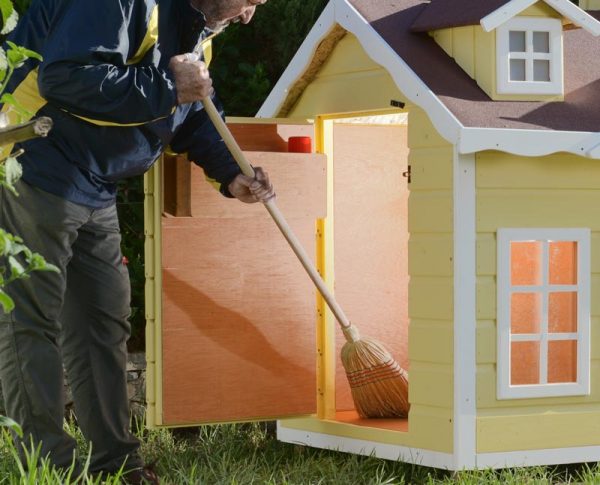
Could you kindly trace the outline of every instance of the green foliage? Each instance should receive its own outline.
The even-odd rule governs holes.
[[[252,22],[247,25],[235,24],[227,28],[225,32],[214,39],[214,57],[210,69],[216,88],[228,114],[238,116],[254,116],[260,106],[288,64],[326,4],[328,0],[277,0],[258,7]]]
[[[515,468],[500,470],[459,471],[455,473],[414,465],[369,457],[317,449],[277,442],[271,424],[265,423],[208,426],[175,430],[146,430],[142,423],[138,423],[136,433],[142,442],[141,453],[146,462],[156,462],[156,469],[163,482],[174,485],[208,484],[213,485],[252,484],[273,485],[337,485],[341,484],[364,485],[518,485],[529,484],[542,485],[578,483],[600,484],[600,469],[597,463],[550,467]],[[10,436],[0,433],[0,484],[14,484],[73,485],[74,469],[56,470],[31,449],[28,470],[19,468]],[[66,424],[66,430],[77,440],[79,457],[90,457],[90,448],[75,425],[71,422]],[[94,485],[99,484],[118,485],[120,474],[105,477],[102,483],[98,477],[87,477],[81,481],[82,485]],[[87,459],[82,468],[87,468]]]
[[[11,430],[20,437],[24,436],[21,428],[20,425],[10,418],[2,416],[0,416],[0,428],[4,428],[5,429],[7,428]]]
[[[58,268],[46,262],[44,258],[38,253],[32,252],[28,247],[23,244],[23,240],[19,237],[8,233],[4,230],[0,228],[0,304],[3,308],[4,312],[11,312],[14,308],[14,304],[11,298],[1,289],[15,280],[20,279],[28,278],[33,271],[46,271],[59,272]]]
[[[4,289],[8,284],[18,279],[28,278],[33,271],[59,271],[56,267],[46,262],[43,256],[30,250],[24,243],[22,238],[8,233],[0,227],[0,306],[3,312],[8,313],[14,309],[14,302]],[[39,54],[23,47],[18,46],[11,42],[6,42],[9,47],[4,54],[4,65],[0,65],[0,88],[1,102],[10,104],[14,101],[13,97],[3,93],[9,80],[15,69],[19,68],[30,58],[41,60]],[[18,195],[15,188],[16,183],[22,175],[22,169],[15,155],[0,160],[0,187],[3,187],[14,195]],[[11,27],[6,23],[6,18],[13,18],[17,15],[13,10],[11,0],[0,0],[0,12],[4,21],[3,34],[7,33]],[[23,109],[17,106],[16,109],[18,113],[24,114]]]

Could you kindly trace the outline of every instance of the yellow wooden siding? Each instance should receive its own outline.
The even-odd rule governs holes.
[[[414,318],[409,326],[409,362],[417,361],[425,363],[444,364],[451,365],[453,362],[453,330],[451,325],[449,325],[447,320],[435,320]]]
[[[487,452],[592,445],[600,445],[600,434],[589,431],[600,424],[600,387],[594,385],[600,378],[600,342],[596,337],[600,331],[600,164],[596,161],[569,154],[556,154],[544,157],[528,158],[491,151],[476,155],[477,222],[477,452]],[[496,230],[502,227],[588,227],[592,228],[591,335],[591,394],[586,396],[508,400],[496,400],[496,290]]]
[[[477,428],[477,451],[482,453],[523,450],[586,446],[594,446],[600,443],[600,412],[584,410],[580,412],[554,412],[550,411],[542,412],[542,408],[533,410],[532,414],[511,415],[479,418]]]
[[[480,88],[492,99],[496,90],[496,37],[495,32],[486,32],[479,26],[474,27],[475,37],[475,51],[474,55],[476,68],[476,81]]]
[[[452,240],[450,236],[446,234],[421,233],[412,235],[409,241],[409,251],[411,255],[409,262],[409,274],[417,274],[425,276],[452,276],[453,272],[453,261]]]
[[[409,395],[411,403],[409,430],[415,446],[433,450],[451,452],[453,448],[453,427],[452,423],[454,391],[453,315],[454,311],[453,296],[453,147],[439,135],[424,112],[415,106],[410,106],[408,127],[409,159],[411,178],[409,201],[409,278],[409,336],[410,382]]]
[[[289,114],[289,118],[311,118],[317,114],[354,112],[386,109],[390,108],[390,99],[403,100],[399,90],[386,70],[371,60],[362,48],[356,37],[348,33],[336,46],[328,59],[313,81],[305,90]]]
[[[450,57],[454,57],[453,52],[453,28],[447,28],[434,31],[431,34],[436,42]]]
[[[524,10],[517,15],[522,16],[547,17],[556,18],[560,18],[563,16],[555,10],[546,3],[542,1],[540,1]]]
[[[453,58],[471,78],[476,79],[475,70],[476,72],[475,59],[475,28],[472,26],[466,26],[464,27],[458,27],[453,29],[452,43],[453,45]]]
[[[580,0],[579,3],[580,8],[587,10],[600,10],[600,0]]]

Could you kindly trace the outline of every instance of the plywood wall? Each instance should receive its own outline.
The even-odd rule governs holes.
[[[402,366],[408,369],[408,224],[408,180],[401,174],[408,169],[407,125],[390,126],[335,123],[334,128],[334,226],[335,288],[336,296],[347,314],[362,334],[380,340]],[[348,383],[338,355],[345,340],[339,331],[337,337],[336,409],[341,410],[354,409]]]
[[[241,420],[313,413],[316,405],[315,360],[315,294],[312,284],[261,204],[249,205],[225,199],[204,181],[200,168],[193,167],[191,177],[192,217],[172,217],[167,215],[162,218],[162,354],[163,384],[162,423],[168,425]],[[248,156],[253,164],[264,166],[274,180],[281,208],[289,212],[289,221],[310,254],[315,254],[315,218],[325,216],[325,157],[313,155],[253,153]]]

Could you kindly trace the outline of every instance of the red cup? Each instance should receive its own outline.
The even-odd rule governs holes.
[[[288,151],[296,153],[312,153],[311,141],[311,137],[307,136],[291,136],[288,140]]]

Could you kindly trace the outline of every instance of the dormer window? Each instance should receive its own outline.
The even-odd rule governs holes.
[[[499,94],[520,94],[559,95],[563,93],[562,28],[562,24],[559,19],[524,17],[516,17],[499,26],[497,30],[497,90]]]

